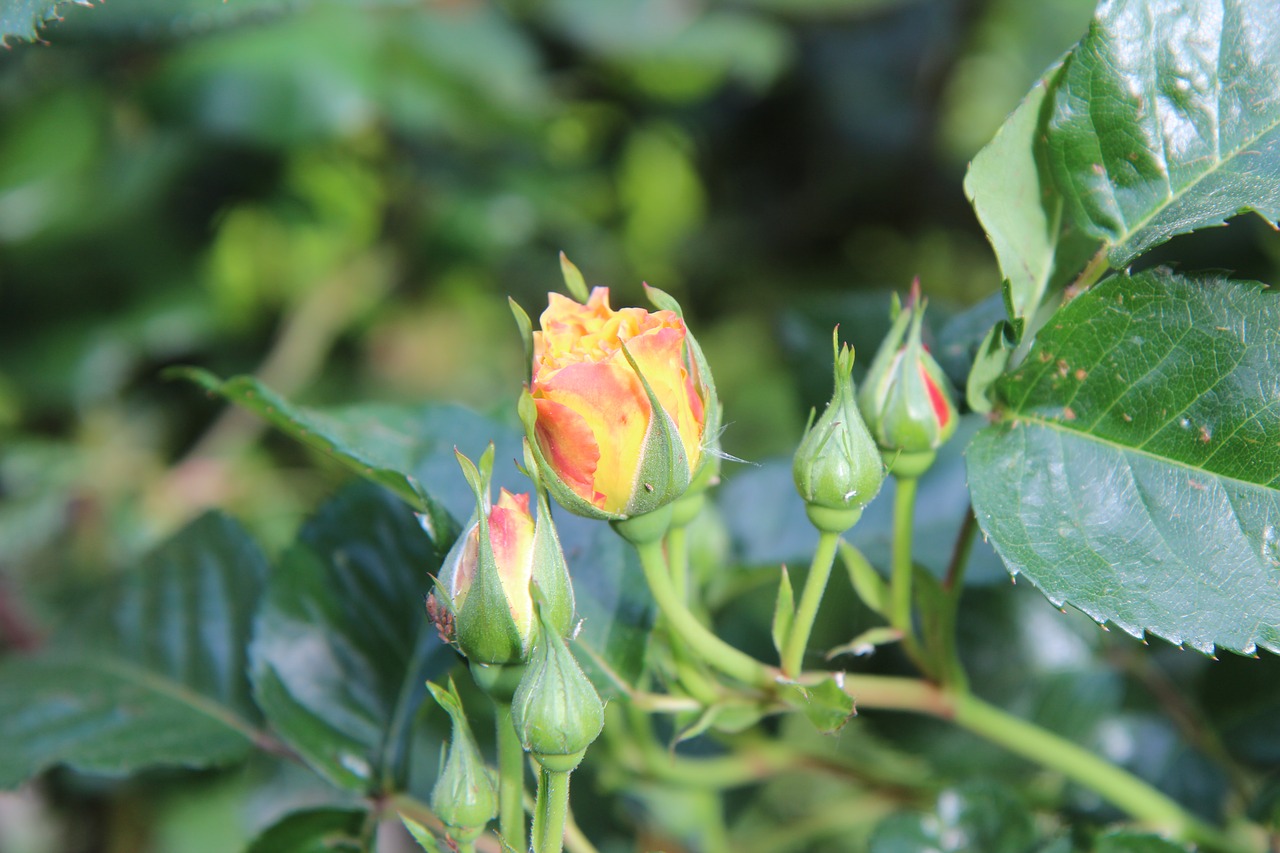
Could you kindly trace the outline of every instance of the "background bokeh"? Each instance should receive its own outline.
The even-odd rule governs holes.
[[[639,301],[644,280],[680,298],[710,359],[726,406],[725,451],[753,462],[791,452],[809,410],[830,392],[830,326],[837,321],[866,361],[886,323],[887,293],[919,276],[932,301],[935,347],[950,369],[963,371],[963,355],[946,351],[945,324],[998,291],[995,261],[960,187],[966,165],[1044,69],[1086,30],[1092,0],[416,0],[110,0],[91,9],[68,4],[35,44],[10,40],[0,57],[0,645],[33,645],[55,620],[58,603],[102,574],[126,570],[150,545],[211,505],[236,513],[272,548],[289,539],[303,515],[342,478],[337,468],[184,384],[162,379],[165,366],[196,363],[222,374],[254,373],[286,395],[311,404],[451,399],[508,421],[524,367],[507,295],[535,315],[559,279],[557,252],[565,250],[593,283],[613,286],[615,305]],[[1274,275],[1280,254],[1255,220],[1215,234],[1182,239],[1178,253],[1256,276]],[[239,802],[237,789],[218,789],[142,810],[156,849],[198,849],[165,843],[165,831],[229,833],[217,797]],[[30,801],[3,800],[0,821],[39,833],[40,821],[13,819]]]

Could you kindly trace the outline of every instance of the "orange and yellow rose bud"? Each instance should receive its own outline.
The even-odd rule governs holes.
[[[553,292],[536,332],[525,314],[513,306],[530,351],[529,385],[519,407],[537,466],[549,491],[567,510],[587,517],[618,520],[653,512],[682,496],[714,457],[704,450],[718,430],[719,406],[706,362],[695,340],[688,332],[675,299],[654,288],[646,290],[657,310],[610,307],[608,288],[595,288],[588,294],[575,267],[562,259],[569,287],[579,295],[577,300]]]
[[[893,309],[893,324],[875,357],[862,386],[858,400],[869,427],[898,475],[915,476],[931,463],[936,449],[954,434],[959,416],[951,397],[949,382],[922,342],[922,320],[927,301],[920,298],[917,280],[906,306],[901,306],[895,294]]]
[[[527,661],[538,634],[531,584],[542,590],[546,615],[562,635],[570,631],[573,615],[573,595],[563,554],[544,497],[540,497],[538,519],[532,517],[529,494],[513,494],[502,488],[497,503],[490,506],[488,496],[494,446],[489,445],[478,468],[459,452],[459,461],[477,499],[477,514],[445,559],[436,589],[427,608],[441,633],[475,664],[506,664]]]

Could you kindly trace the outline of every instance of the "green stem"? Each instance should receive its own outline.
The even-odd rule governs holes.
[[[944,647],[938,650],[941,659],[942,675],[945,684],[961,692],[968,692],[968,680],[959,656],[956,638],[956,625],[960,598],[963,594],[964,580],[978,525],[970,505],[964,517],[942,585],[945,596],[945,603],[939,618],[940,623],[938,635]]]
[[[667,553],[673,585],[681,601],[687,603],[689,599],[689,570],[686,528],[673,526],[669,530],[666,537],[667,547]]]
[[[535,837],[534,853],[561,853],[563,847],[568,801],[570,771],[558,771],[542,768],[540,775],[541,780],[535,809],[538,816],[539,831]]]
[[[952,696],[955,723],[1017,754],[1057,771],[1097,793],[1138,820],[1162,831],[1225,853],[1244,853],[1248,848],[1189,814],[1177,803],[1133,775],[1075,744],[1037,726],[1005,712],[971,695]]]
[[[835,557],[840,537],[838,533],[822,532],[811,565],[800,601],[783,648],[782,665],[784,672],[793,676],[799,674],[803,665],[803,659],[815,619],[824,594]]]
[[[713,667],[730,676],[757,687],[770,688],[776,680],[767,666],[722,640],[703,625],[687,608],[674,587],[663,557],[661,541],[635,544],[649,587],[659,608],[678,637]]]
[[[524,790],[524,751],[513,723],[511,704],[495,701],[496,715],[496,736],[499,777],[499,825],[504,841],[515,850],[526,850],[525,818],[522,802]]]
[[[920,656],[912,618],[912,578],[914,570],[912,559],[912,538],[914,509],[918,483],[918,478],[904,476],[896,479],[893,531],[893,541],[890,604],[890,625],[902,632],[904,648],[912,659],[918,661]]]

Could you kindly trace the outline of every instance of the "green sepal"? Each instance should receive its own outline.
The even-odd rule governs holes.
[[[509,297],[509,305],[521,336],[525,351],[525,382],[529,384],[532,380],[534,352],[533,324],[530,317],[516,301]]]
[[[685,344],[689,363],[693,373],[694,387],[703,392],[704,422],[702,437],[702,453],[697,468],[692,475],[691,489],[700,487],[705,488],[718,482],[718,473],[721,460],[719,451],[723,412],[709,364],[698,342],[686,326]],[[684,320],[683,310],[676,299],[660,289],[645,283],[644,287],[648,300],[660,310],[669,310]]]
[[[901,630],[887,626],[877,626],[869,629],[861,633],[851,640],[829,650],[824,657],[829,661],[841,655],[849,654],[855,656],[869,655],[879,646],[901,641],[903,634]]]
[[[583,499],[566,484],[549,463],[536,439],[537,411],[535,402],[530,391],[526,389],[522,394],[517,405],[518,414],[526,432],[532,457],[538,471],[540,480],[551,495],[560,505],[573,514],[588,518],[600,520],[617,520],[625,518],[625,514],[608,512]]]
[[[790,633],[795,613],[794,593],[787,568],[782,565],[771,629],[771,636],[776,651],[781,655],[786,640]]]
[[[474,576],[461,607],[457,609],[455,635],[459,649],[472,662],[484,664],[505,664],[527,660],[537,631],[536,623],[528,638],[523,637],[511,613],[511,607],[502,583],[491,542],[488,515],[490,487],[495,446],[491,442],[481,457],[479,468],[457,450],[455,454],[477,500],[478,558]]]
[[[590,294],[583,275],[578,268],[568,259],[566,254],[562,251],[559,256],[562,275],[567,289],[572,297],[580,303],[584,304],[588,302]]]
[[[670,503],[685,493],[689,487],[692,477],[684,447],[675,424],[660,402],[637,363],[623,343],[621,350],[628,363],[639,378],[651,407],[651,414],[641,450],[641,460],[631,497],[626,505],[625,516],[633,516],[647,514]]]
[[[498,793],[477,746],[469,726],[466,714],[451,677],[447,689],[428,681],[427,686],[434,697],[452,720],[452,733],[447,754],[443,759],[441,771],[431,796],[432,809],[450,829],[452,837],[461,841],[474,841],[498,812]]]
[[[535,491],[537,495],[537,512],[533,548],[533,583],[541,596],[544,621],[553,631],[561,636],[569,636],[572,632],[575,620],[575,598],[569,570],[558,534],[552,520],[551,510],[545,489],[539,488]]]

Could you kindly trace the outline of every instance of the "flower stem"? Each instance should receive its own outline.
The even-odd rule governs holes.
[[[1179,804],[1133,775],[1075,744],[1033,724],[1005,712],[971,695],[965,694],[952,696],[954,720],[957,724],[1015,753],[1059,772],[1100,795],[1141,822],[1182,839],[1194,841],[1205,847],[1227,853],[1241,853],[1249,849],[1186,812]]]
[[[681,599],[675,588],[663,558],[661,540],[635,544],[648,584],[656,602],[671,628],[689,647],[716,669],[753,686],[768,688],[775,682],[769,667],[725,642],[698,621]]]
[[[956,640],[956,623],[959,607],[959,602],[964,590],[964,577],[975,538],[977,527],[976,519],[969,505],[953,548],[953,552],[942,585],[944,599],[939,613],[935,614],[938,624],[935,634],[939,647],[934,650],[943,683],[959,692],[968,692],[968,679],[959,656]]]
[[[673,585],[681,601],[688,602],[689,598],[689,568],[686,530],[684,526],[672,526],[667,533],[667,553]]]
[[[918,478],[902,476],[896,478],[896,486],[894,512],[890,615],[890,625],[902,632],[904,648],[912,659],[918,661],[920,657],[912,616],[912,578],[913,574],[912,547],[913,516],[918,483]]]
[[[824,594],[839,543],[839,533],[822,532],[811,565],[793,622],[783,647],[782,666],[785,673],[795,675],[801,671],[804,656],[815,619]]]
[[[540,782],[535,810],[537,817],[536,822],[538,829],[535,839],[534,853],[562,853],[568,803],[570,771],[559,771],[542,768],[540,772]]]
[[[513,723],[511,703],[495,701],[496,717],[496,736],[499,778],[499,825],[504,841],[515,850],[526,850],[526,827],[522,801],[524,790],[524,751]]]

